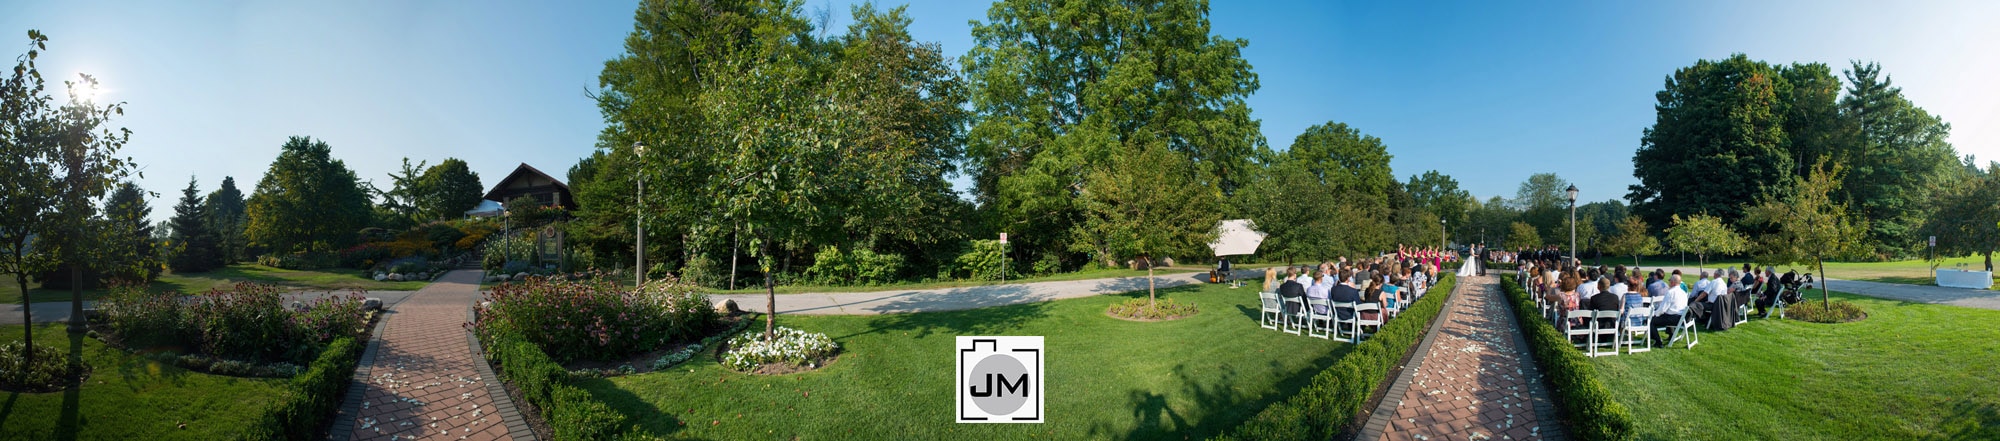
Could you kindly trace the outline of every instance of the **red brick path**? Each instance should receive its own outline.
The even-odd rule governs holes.
[[[352,440],[512,440],[485,383],[499,380],[478,374],[475,364],[485,361],[471,352],[464,327],[468,305],[478,298],[478,285],[482,272],[475,270],[452,271],[395,306],[383,335],[362,395],[362,405],[354,420]]]
[[[1537,408],[1547,413],[1551,407],[1531,356],[1525,351],[1518,327],[1494,277],[1466,277],[1460,282],[1468,284],[1441,319],[1445,320],[1413,376],[1404,396],[1384,398],[1398,401],[1381,440],[1536,440],[1562,438],[1554,424],[1542,424],[1555,415],[1538,415]]]

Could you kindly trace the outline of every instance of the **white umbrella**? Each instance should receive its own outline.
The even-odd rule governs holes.
[[[1223,220],[1218,227],[1219,232],[1216,242],[1210,244],[1216,256],[1245,255],[1254,254],[1265,237],[1263,233],[1256,231],[1251,221],[1246,219]]]

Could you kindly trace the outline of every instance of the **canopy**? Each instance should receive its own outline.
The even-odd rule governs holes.
[[[1251,221],[1246,219],[1220,221],[1218,228],[1219,232],[1216,242],[1210,244],[1216,256],[1245,255],[1254,254],[1265,237],[1263,233],[1256,231]]]

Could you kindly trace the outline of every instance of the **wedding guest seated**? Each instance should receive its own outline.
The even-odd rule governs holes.
[[[1608,279],[1599,278],[1594,285],[1596,293],[1589,300],[1590,309],[1598,311],[1622,311],[1624,300],[1621,294],[1612,291],[1613,285]],[[1603,328],[1616,327],[1616,318],[1599,319],[1598,327]]]
[[[1615,285],[1613,289],[1620,291],[1624,295],[1625,310],[1630,321],[1629,326],[1644,326],[1651,314],[1639,314],[1635,310],[1645,305],[1645,292],[1641,281],[1635,275]]]
[[[1337,283],[1333,276],[1329,275],[1327,269],[1323,267],[1317,271],[1317,276],[1312,284],[1305,290],[1305,297],[1308,299],[1330,299],[1332,287]],[[1328,314],[1327,306],[1321,305],[1312,305],[1315,314]]]
[[[1288,316],[1297,312],[1298,305],[1303,305],[1303,299],[1305,292],[1305,286],[1299,282],[1299,268],[1291,267],[1286,270],[1284,281],[1279,287],[1277,292],[1283,304],[1284,312]]]
[[[1354,284],[1355,279],[1350,270],[1343,270],[1340,277],[1343,282],[1332,286],[1331,299],[1333,303],[1353,303],[1361,301],[1360,291]],[[1340,319],[1345,320],[1353,320],[1355,311],[1350,307],[1336,308]]]
[[[1679,274],[1673,274],[1666,282],[1667,287],[1662,301],[1654,305],[1655,311],[1650,326],[1649,337],[1653,339],[1655,346],[1666,346],[1665,337],[1670,337],[1687,311],[1689,295],[1684,288]],[[1664,337],[1659,334],[1664,329],[1667,333]]]
[[[1562,314],[1563,317],[1568,317],[1568,312],[1580,310],[1581,300],[1577,290],[1581,282],[1577,277],[1571,275],[1564,277],[1561,281],[1559,294]],[[1581,319],[1569,320],[1570,329],[1588,325]]]
[[[1361,294],[1361,302],[1366,303],[1373,303],[1379,306],[1383,304],[1383,294],[1382,285],[1371,278],[1363,280],[1359,286]],[[1379,308],[1373,311],[1365,311],[1361,313],[1360,318],[1364,320],[1382,320],[1381,309]]]

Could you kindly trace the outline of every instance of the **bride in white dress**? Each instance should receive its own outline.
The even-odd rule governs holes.
[[[1460,278],[1471,277],[1479,273],[1477,266],[1482,263],[1476,258],[1477,248],[1468,251],[1472,254],[1463,259],[1463,263],[1457,274]]]

